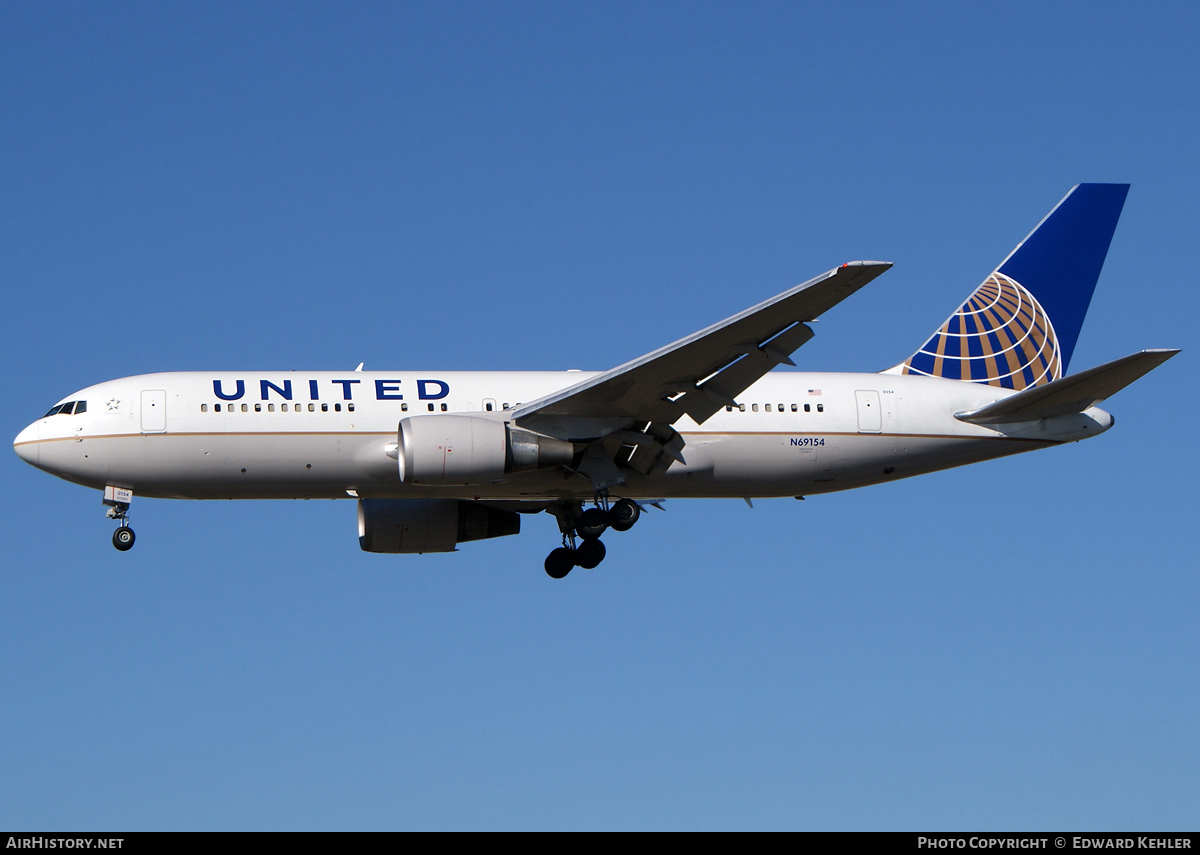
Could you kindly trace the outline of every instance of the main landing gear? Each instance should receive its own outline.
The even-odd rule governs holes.
[[[586,569],[593,569],[602,562],[606,554],[606,548],[599,538],[610,527],[617,531],[628,531],[637,521],[641,512],[639,505],[630,499],[621,499],[609,508],[606,494],[597,497],[596,506],[584,510],[581,503],[557,503],[548,510],[557,517],[563,537],[563,546],[552,551],[545,561],[545,571],[551,578],[562,579],[576,566]]]

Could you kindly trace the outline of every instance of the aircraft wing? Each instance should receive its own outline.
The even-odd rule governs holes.
[[[707,328],[576,385],[520,407],[513,416],[517,423],[529,427],[583,420],[646,422],[669,426],[686,414],[701,424],[722,407],[735,404],[738,395],[779,363],[793,364],[789,355],[814,335],[805,322],[813,320],[891,267],[891,262],[855,261],[838,267]]]
[[[1148,349],[1040,386],[1031,387],[972,412],[955,414],[959,420],[982,425],[1030,421],[1081,412],[1113,395],[1178,353],[1179,349]]]

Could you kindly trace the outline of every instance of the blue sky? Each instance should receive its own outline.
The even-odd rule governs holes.
[[[521,537],[469,544],[453,555],[375,556],[358,551],[352,502],[135,503],[137,548],[117,554],[98,496],[4,456],[0,648],[0,826],[69,829],[479,828],[1112,829],[1195,828],[1200,805],[1195,546],[1195,295],[1189,261],[1197,236],[1198,12],[1194,4],[356,4],[7,4],[0,8],[0,346],[10,374],[3,418],[9,437],[71,390],[113,377],[159,370],[394,368],[610,368],[853,258],[891,259],[896,268],[825,317],[796,361],[807,370],[879,370],[907,357],[1075,182],[1119,180],[1133,185],[1073,359],[1075,371],[1147,347],[1183,347],[1186,352],[1108,402],[1117,428],[1090,442],[803,502],[673,502],[609,544],[606,563],[556,584],[540,568],[557,535],[550,518],[528,519]]]

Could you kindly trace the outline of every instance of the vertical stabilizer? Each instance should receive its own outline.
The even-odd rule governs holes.
[[[1069,363],[1130,185],[1124,184],[1081,184],[1077,184],[914,355],[893,370],[901,373],[943,377],[1018,389],[1041,385],[1062,377]]]

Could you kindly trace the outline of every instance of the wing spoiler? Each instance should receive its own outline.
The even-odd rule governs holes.
[[[1111,396],[1180,352],[1178,349],[1148,349],[1041,386],[1032,387],[976,410],[956,414],[956,418],[965,422],[983,425],[1032,421],[1081,412]]]

